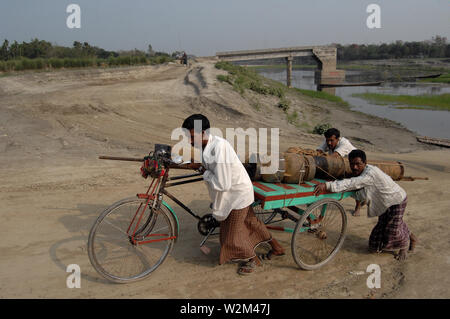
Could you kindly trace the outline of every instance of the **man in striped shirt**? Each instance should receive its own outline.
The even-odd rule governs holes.
[[[413,251],[417,240],[416,236],[410,232],[406,224],[403,220],[403,216],[407,202],[407,195],[403,188],[394,182],[392,178],[379,169],[378,167],[366,164],[366,154],[361,150],[352,150],[349,155],[350,166],[354,177],[336,181],[323,183],[317,185],[314,191],[316,195],[326,190],[333,192],[341,192],[353,190],[357,190],[357,197],[365,200],[368,204],[368,217],[373,217],[378,216],[378,222],[372,231],[369,240],[369,249],[376,252],[387,251],[399,251],[396,257],[399,260],[406,260],[408,250]]]

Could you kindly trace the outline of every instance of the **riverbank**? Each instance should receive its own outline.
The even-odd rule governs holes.
[[[450,87],[445,83],[424,82],[420,77],[424,76],[437,75],[436,71],[432,67],[436,66],[441,70],[439,73],[447,74],[450,69],[450,65],[446,59],[433,59],[415,60],[405,59],[403,60],[376,60],[356,61],[352,62],[354,67],[346,70],[345,82],[350,84],[372,82],[383,82],[378,86],[348,86],[333,88],[325,88],[326,91],[344,101],[351,110],[389,119],[405,127],[419,135],[424,135],[439,138],[450,138],[447,122],[450,120],[450,114],[447,110],[446,94],[450,93]],[[297,88],[306,89],[313,92],[319,88],[316,82],[314,70],[292,70],[292,85]],[[398,105],[394,103],[384,106],[374,100],[361,98],[358,94],[375,94],[379,96],[387,95],[398,96],[403,95],[407,101],[411,101],[411,105],[407,104]],[[256,72],[267,77],[285,84],[287,72],[283,69],[260,69]],[[424,99],[418,97],[423,95],[426,100],[431,100],[433,107],[423,104]],[[434,97],[426,98],[430,95]]]
[[[434,78],[424,79],[420,80],[423,82],[440,83],[443,83],[450,84],[450,73],[445,73],[447,74],[443,74],[438,77]]]
[[[398,105],[397,108],[412,109],[440,110],[445,110],[450,111],[450,94],[430,95],[416,95],[412,96],[408,95],[393,95],[374,93],[356,93],[351,96],[360,97],[366,99],[370,101],[379,105]]]

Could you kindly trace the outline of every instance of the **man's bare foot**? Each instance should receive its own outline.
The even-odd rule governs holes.
[[[352,214],[352,215],[356,217],[360,216],[361,203],[360,201],[356,201],[355,209],[354,210]]]
[[[407,259],[407,249],[405,248],[403,249],[401,249],[398,254],[395,258],[400,261],[403,261]]]
[[[409,251],[413,252],[418,241],[418,238],[412,233],[410,233],[410,240]]]
[[[273,254],[276,255],[283,255],[285,253],[284,249],[280,244],[275,238],[272,238],[272,239],[269,243],[272,249]]]

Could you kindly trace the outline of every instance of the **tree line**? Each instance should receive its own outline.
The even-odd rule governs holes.
[[[144,56],[148,57],[159,56],[169,56],[169,54],[164,52],[158,52],[153,50],[151,45],[148,46],[148,50],[147,52],[136,49],[127,51],[110,51],[91,45],[87,42],[74,41],[72,47],[67,47],[55,45],[47,41],[35,38],[29,42],[25,42],[19,43],[15,41],[11,44],[6,38],[0,48],[0,60],[6,61],[11,59],[26,58],[30,59],[41,58],[79,58],[94,57],[102,59],[106,59],[110,57],[127,56]]]
[[[136,49],[125,51],[110,51],[91,45],[87,42],[74,41],[72,47],[67,47],[55,45],[47,41],[35,38],[28,42],[19,43],[15,41],[11,44],[6,38],[0,48],[0,71],[17,71],[31,69],[61,68],[78,67],[101,66],[135,65],[140,64],[159,64],[171,61],[179,53],[175,52],[171,55],[165,52],[161,52],[153,50],[152,46],[148,44],[148,51],[144,51]]]
[[[442,36],[436,35],[431,40],[421,41],[404,42],[400,40],[390,43],[362,45],[356,44],[345,45],[335,44],[337,48],[337,60],[340,61],[363,60],[370,59],[386,59],[409,58],[446,58],[450,57],[450,45],[447,41],[447,38]]]

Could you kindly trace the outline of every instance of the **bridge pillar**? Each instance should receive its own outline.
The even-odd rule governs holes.
[[[286,57],[287,69],[287,79],[286,84],[288,88],[292,88],[291,79],[292,81],[292,63],[293,57],[289,56],[290,57]]]
[[[320,83],[330,83],[334,84],[343,82],[345,78],[345,70],[336,70],[337,58],[337,48],[333,47],[328,47],[326,48],[313,48],[313,55],[319,63],[319,70],[316,74],[316,78],[320,79]]]

